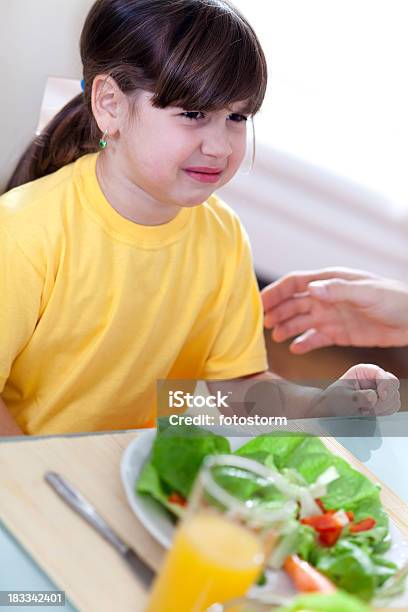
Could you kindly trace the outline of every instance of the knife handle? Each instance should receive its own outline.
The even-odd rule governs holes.
[[[102,537],[106,540],[122,555],[126,555],[129,549],[129,547],[107,524],[102,517],[98,514],[93,506],[61,476],[54,472],[47,472],[44,477],[47,482],[68,505],[81,516],[102,535]]]

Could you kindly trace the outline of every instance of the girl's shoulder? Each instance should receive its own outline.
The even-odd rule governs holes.
[[[2,252],[3,257],[9,256],[12,250],[30,260],[35,269],[45,276],[48,270],[55,269],[64,251],[64,244],[67,227],[67,219],[74,216],[67,214],[68,208],[75,206],[76,190],[73,182],[74,162],[53,173],[15,188],[5,193],[0,199],[0,234],[4,241],[4,247],[7,251],[6,240],[9,247],[7,252]]]
[[[44,220],[49,220],[58,210],[65,200],[67,191],[70,187],[72,180],[74,164],[69,164],[53,173],[24,184],[9,191],[0,197],[0,223],[14,227],[18,227],[21,224],[33,223],[37,224]]]
[[[236,211],[215,193],[208,198],[200,208],[200,212],[209,219],[213,230],[218,233],[220,238],[230,240],[237,242],[247,241],[247,233]]]

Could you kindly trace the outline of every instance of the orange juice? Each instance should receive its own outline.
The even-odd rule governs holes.
[[[225,515],[213,514],[201,511],[184,522],[177,532],[174,541],[154,586],[147,610],[151,612],[202,612],[213,603],[244,595],[257,578],[261,570],[264,558],[261,542],[254,533],[239,524],[235,523]]]

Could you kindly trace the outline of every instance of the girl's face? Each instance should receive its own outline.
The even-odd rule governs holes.
[[[178,107],[156,108],[150,102],[152,95],[147,92],[141,92],[137,103],[135,116],[128,128],[120,134],[120,144],[118,151],[127,179],[159,202],[184,207],[189,207],[202,203],[217,189],[224,185],[235,175],[245,156],[246,144],[246,116],[240,113],[241,103],[234,103],[229,109],[207,113],[189,111]]]

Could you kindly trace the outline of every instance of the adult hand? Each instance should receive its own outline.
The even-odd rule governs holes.
[[[265,328],[273,329],[272,338],[278,342],[297,336],[290,346],[291,352],[298,354],[306,353],[314,349],[334,345],[344,346],[377,347],[408,346],[408,285],[398,281],[379,277],[367,272],[345,268],[327,268],[318,270],[292,273],[264,288],[262,295],[265,313]]]

